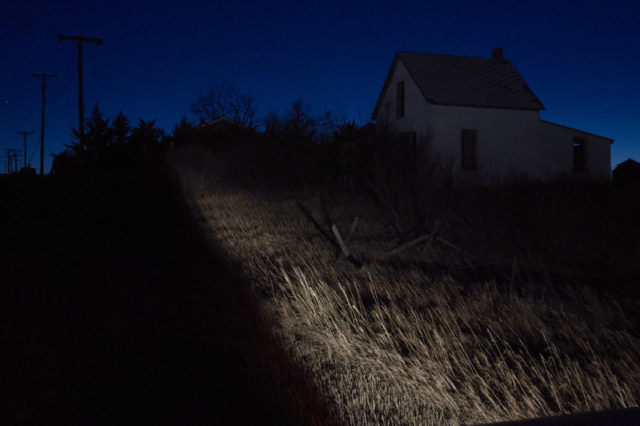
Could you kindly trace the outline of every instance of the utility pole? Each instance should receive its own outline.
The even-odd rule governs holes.
[[[44,145],[44,140],[45,118],[45,112],[46,94],[45,96],[46,88],[46,78],[53,78],[57,77],[57,74],[31,74],[35,77],[40,77],[42,80],[42,98],[41,121],[41,136],[40,165],[40,174],[42,177],[43,173]]]
[[[19,150],[13,149],[7,149],[7,174],[11,174],[18,171],[18,154]]]
[[[16,173],[19,169],[18,168],[18,156],[19,150],[14,150],[13,153],[13,160]]]
[[[79,103],[79,118],[78,131],[80,136],[84,136],[83,102],[83,90],[82,67],[82,47],[83,43],[94,43],[98,45],[102,45],[102,40],[97,38],[91,38],[79,36],[73,36],[59,35],[57,40],[64,41],[72,41],[76,44],[78,55],[78,83],[79,91],[78,89]]]
[[[27,131],[18,131],[15,133],[19,134],[23,134],[24,157],[24,168],[28,167],[27,166],[27,136],[35,133],[34,132],[34,131],[29,132]]]

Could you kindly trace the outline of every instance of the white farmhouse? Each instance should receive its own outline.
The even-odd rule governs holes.
[[[477,182],[500,182],[509,177],[522,177],[544,179],[571,177],[608,180],[611,176],[610,147],[614,140],[540,119],[539,112],[545,108],[512,64],[503,57],[502,49],[496,47],[489,58],[406,52],[396,54],[374,110],[372,118],[379,124],[384,124],[403,134],[415,144],[419,144],[450,171],[458,184]]]

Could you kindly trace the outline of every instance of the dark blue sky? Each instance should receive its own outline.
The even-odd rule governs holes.
[[[612,167],[629,157],[640,159],[640,1],[433,1],[353,1],[349,2],[233,1],[33,1],[7,0],[0,5],[0,148],[22,148],[22,140],[16,130],[36,130],[29,140],[33,166],[40,163],[36,146],[40,129],[40,81],[30,73],[59,73],[48,85],[46,152],[60,152],[70,140],[70,129],[77,126],[77,92],[76,49],[72,43],[57,41],[58,33],[103,38],[103,46],[87,45],[84,51],[85,98],[86,114],[96,102],[107,117],[114,117],[121,108],[135,125],[139,118],[156,119],[159,126],[170,132],[182,116],[189,116],[189,107],[200,91],[220,82],[231,83],[255,97],[261,116],[270,111],[282,112],[294,99],[301,98],[319,113],[329,109],[361,123],[369,118],[395,52],[401,50],[489,57],[492,48],[500,46],[544,104],[542,118],[612,138]],[[51,160],[47,154],[44,167],[48,170]]]

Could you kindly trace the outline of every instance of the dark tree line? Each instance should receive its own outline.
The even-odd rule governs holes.
[[[269,112],[262,120],[246,125],[234,121],[235,125],[222,128],[208,124],[216,121],[207,111],[223,111],[218,106],[224,103],[219,96],[224,90],[211,90],[212,97],[207,101],[201,97],[192,105],[192,111],[200,120],[200,124],[192,124],[185,117],[175,126],[171,140],[175,146],[199,144],[214,152],[218,160],[216,172],[231,181],[241,184],[286,187],[326,184],[347,185],[353,187],[362,182],[388,181],[397,175],[392,173],[396,168],[406,174],[415,171],[394,163],[416,155],[414,148],[400,140],[392,142],[400,137],[371,124],[361,126],[329,112],[314,114],[309,106],[300,100],[294,101],[284,113]],[[390,144],[394,145],[394,150],[387,149]],[[240,92],[230,91],[233,96]]]
[[[120,111],[113,120],[106,118],[97,105],[92,109],[90,117],[85,121],[85,128],[82,134],[76,129],[72,129],[73,143],[66,145],[67,150],[55,155],[53,160],[52,173],[59,174],[82,172],[99,173],[130,167],[134,167],[151,160],[158,155],[166,144],[167,139],[163,130],[156,127],[155,120],[146,121],[140,118],[137,126],[132,127],[128,118]]]
[[[254,124],[256,109],[255,103],[252,97],[234,86],[227,83],[223,83],[211,88],[208,92],[199,95],[195,102],[191,106],[191,112],[195,115],[206,120],[212,120],[224,116],[245,127],[252,128]]]
[[[422,173],[424,169],[415,148],[400,136],[370,124],[360,126],[330,112],[316,114],[302,100],[295,100],[284,113],[269,112],[260,120],[256,120],[256,107],[253,98],[231,85],[223,84],[198,97],[190,107],[198,122],[194,123],[185,117],[175,125],[171,134],[167,135],[155,125],[155,120],[146,121],[141,118],[134,128],[127,117],[121,112],[112,120],[105,117],[96,104],[85,124],[84,134],[73,129],[73,142],[67,146],[67,150],[55,156],[52,171],[56,173],[77,172],[103,173],[129,167],[138,167],[160,157],[167,148],[194,145],[202,146],[214,153],[217,162],[216,173],[236,183],[254,185],[285,186],[289,187],[324,184],[346,185],[353,188],[364,182],[374,188],[397,187],[416,187],[416,173]],[[406,167],[410,163],[417,167]]]

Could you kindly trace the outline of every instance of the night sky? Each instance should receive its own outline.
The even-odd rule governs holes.
[[[254,97],[260,117],[271,111],[282,112],[296,99],[303,99],[317,114],[329,110],[362,124],[368,121],[396,50],[490,57],[492,47],[503,47],[505,57],[513,63],[546,107],[541,118],[615,139],[612,149],[612,167],[630,157],[640,160],[640,1],[487,1],[467,2],[419,1],[283,2],[207,1],[39,1],[7,0],[0,2],[0,147],[3,157],[7,148],[22,149],[22,138],[15,131],[34,130],[28,151],[33,166],[39,165],[40,83],[31,73],[58,73],[58,78],[48,80],[45,146],[45,172],[51,167],[49,152],[59,153],[71,139],[71,128],[77,126],[77,65],[75,44],[57,39],[58,34],[103,38],[103,46],[88,44],[84,47],[85,117],[96,102],[107,117],[113,118],[121,109],[135,126],[140,118],[154,120],[169,133],[183,115],[193,119],[188,109],[199,93],[221,82],[231,83]]]

